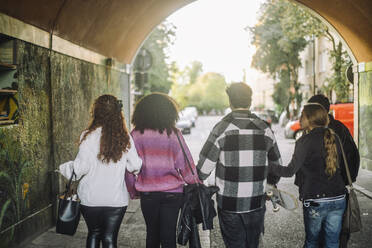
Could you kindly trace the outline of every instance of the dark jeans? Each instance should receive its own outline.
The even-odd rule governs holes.
[[[260,235],[264,230],[264,217],[266,209],[265,207],[262,208],[251,212],[245,213],[234,213],[228,212],[218,209],[219,222],[223,239],[226,247],[229,248],[258,248]]]
[[[86,222],[88,229],[88,236],[86,242],[86,248],[99,248],[102,241],[103,248],[117,248],[117,238],[120,226],[123,218],[126,211],[127,207],[90,207],[81,205],[81,212]]]
[[[176,248],[176,228],[179,211],[183,202],[183,193],[151,192],[142,192],[140,199],[141,204],[141,208],[146,224],[147,235],[146,236],[146,248],[159,248],[161,244],[162,248]]]

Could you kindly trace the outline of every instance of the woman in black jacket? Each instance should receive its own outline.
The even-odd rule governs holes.
[[[345,194],[346,192],[344,176],[345,169],[340,167],[342,157],[339,142],[333,131],[327,127],[329,121],[327,113],[322,105],[315,103],[311,103],[304,106],[300,121],[302,129],[307,133],[296,142],[295,149],[292,159],[287,167],[281,166],[269,166],[270,172],[283,177],[292,177],[296,172],[296,184],[299,188],[299,192],[300,198],[303,202],[303,210],[306,238],[304,247],[308,248],[317,247],[320,239],[320,234],[324,235],[323,240],[325,247],[339,248],[339,236],[342,224],[342,218],[346,204]]]

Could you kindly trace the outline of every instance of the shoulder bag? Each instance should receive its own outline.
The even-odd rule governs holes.
[[[74,235],[77,229],[80,219],[80,201],[77,194],[73,194],[71,187],[72,180],[75,175],[76,180],[76,175],[73,171],[68,183],[66,186],[66,190],[63,195],[59,197],[58,212],[56,226],[56,233],[64,234],[69,235]]]
[[[351,233],[360,231],[362,228],[362,224],[360,214],[360,210],[356,194],[352,184],[352,180],[350,174],[349,168],[345,153],[340,138],[336,135],[338,139],[342,153],[346,171],[348,183],[347,190],[348,190],[347,197],[347,205],[343,216],[342,231],[344,233]]]

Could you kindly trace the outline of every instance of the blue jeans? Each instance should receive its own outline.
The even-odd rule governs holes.
[[[243,213],[234,213],[228,212],[218,209],[218,216],[222,235],[226,248],[257,248],[259,244],[259,239],[260,235],[264,230],[264,217],[266,209],[265,207],[251,212]]]
[[[313,204],[318,206],[306,206],[304,201],[303,211],[305,228],[306,238],[304,248],[317,248],[319,244],[320,234],[324,235],[324,248],[339,248],[339,238],[342,225],[342,221],[343,215],[346,205],[346,199],[344,198],[335,200],[315,202],[317,203]]]

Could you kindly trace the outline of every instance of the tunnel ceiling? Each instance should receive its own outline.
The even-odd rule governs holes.
[[[195,0],[31,0],[1,0],[0,12],[8,15],[49,32],[53,30],[54,34],[81,46],[97,52],[108,57],[112,57],[122,62],[130,64],[138,48],[153,28],[173,12]],[[312,9],[327,20],[340,33],[351,49],[358,62],[372,61],[372,0],[295,0]]]

